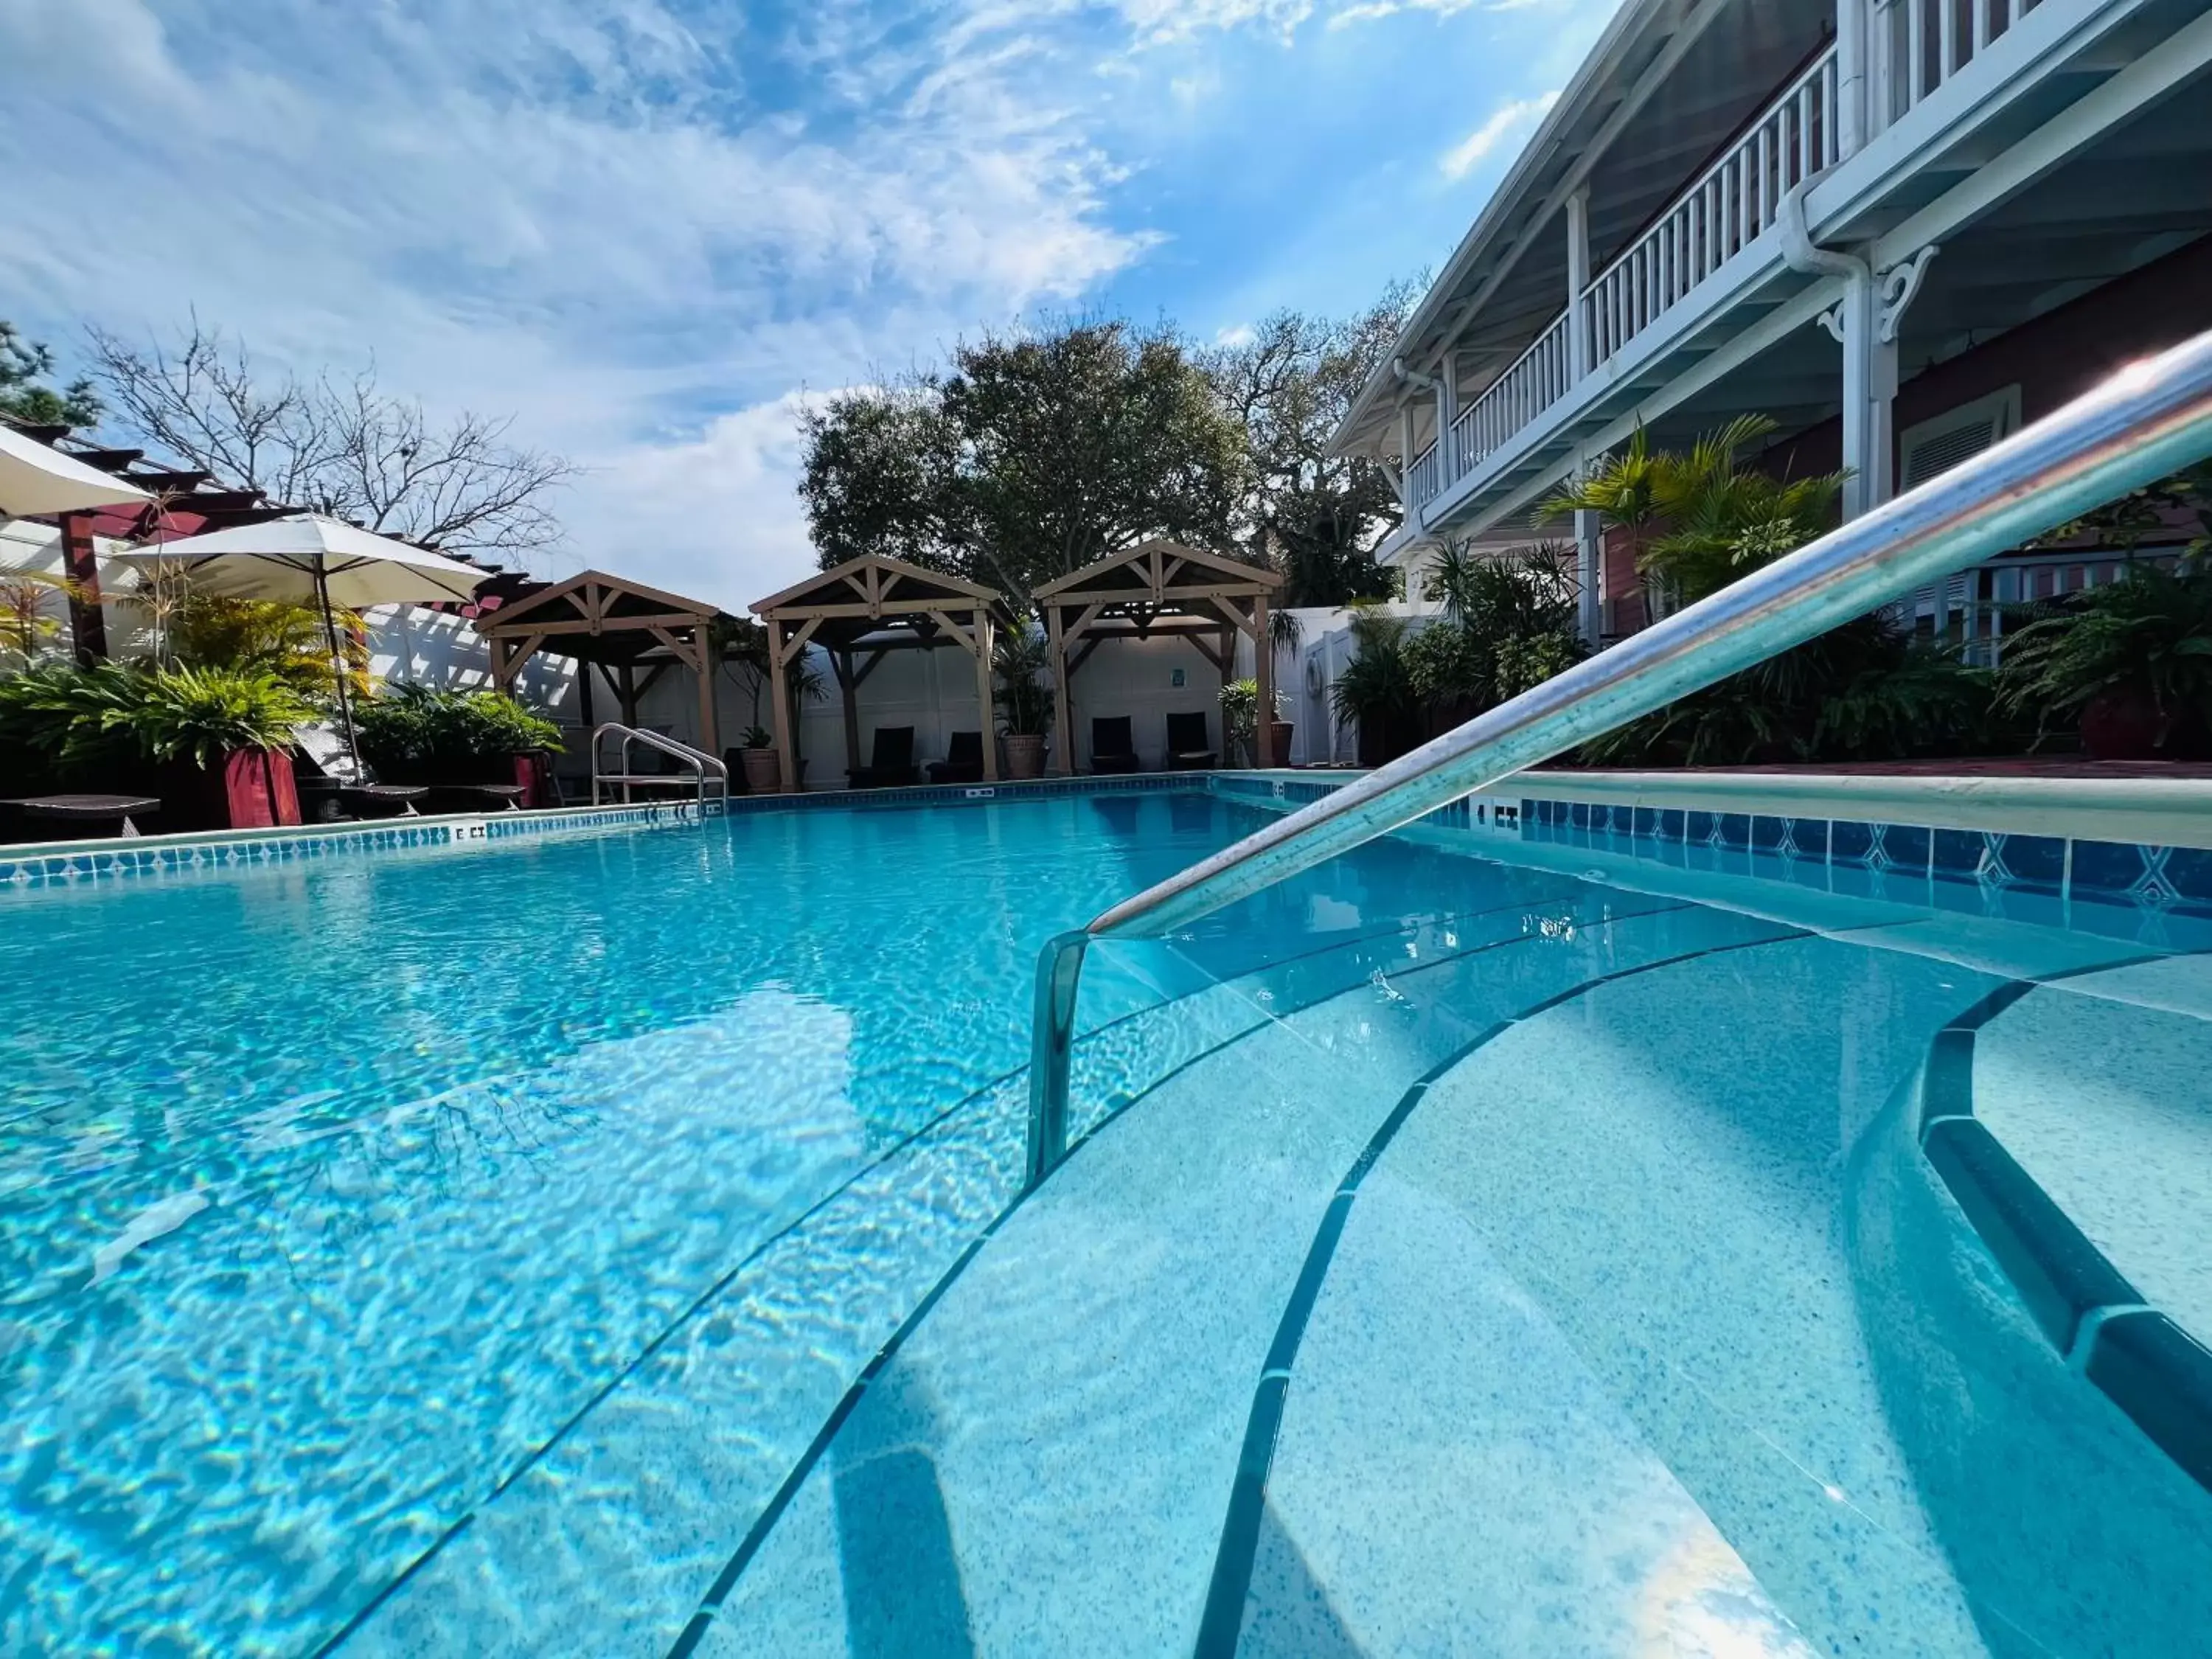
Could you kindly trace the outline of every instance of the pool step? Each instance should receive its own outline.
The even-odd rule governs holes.
[[[1318,1224],[1349,1166],[1409,1085],[1498,1022],[1609,970],[1774,934],[1764,924],[1669,909],[1604,926],[1566,910],[1385,944],[1393,969],[1200,1058],[1103,1132],[1003,1226],[878,1376],[764,1544],[699,1623],[699,1652],[1153,1653],[1188,1649],[1204,1603],[1255,1376]],[[885,1542],[897,1537],[928,1540],[920,1571]],[[1261,986],[1278,1006],[1293,1001],[1288,984]],[[880,1646],[898,1632],[921,1645]]]

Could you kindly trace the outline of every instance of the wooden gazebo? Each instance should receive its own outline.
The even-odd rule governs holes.
[[[1072,771],[1075,744],[1071,685],[1076,673],[1098,645],[1108,639],[1145,639],[1161,635],[1184,636],[1227,681],[1233,676],[1237,633],[1253,637],[1258,694],[1255,756],[1260,767],[1273,766],[1273,666],[1269,637],[1269,604],[1282,579],[1269,570],[1164,539],[1152,539],[1039,586],[1034,594],[1045,616],[1054,668],[1056,719],[1063,738],[1055,750],[1054,772],[1063,775]]]
[[[1003,595],[990,588],[878,554],[849,560],[752,605],[768,632],[774,717],[781,786],[787,793],[797,787],[789,669],[810,643],[826,648],[842,693],[848,770],[860,768],[858,688],[891,650],[958,646],[972,655],[983,736],[982,754],[985,779],[994,781],[999,775],[993,716],[992,665],[996,629],[1013,624]]]
[[[697,676],[701,749],[710,754],[720,753],[715,703],[714,624],[726,615],[712,605],[595,570],[587,570],[563,581],[523,588],[494,611],[478,615],[472,625],[489,647],[494,681],[508,691],[528,657],[543,648],[606,671],[617,692],[624,725],[636,726],[638,700],[664,672],[681,665]],[[589,667],[579,676],[579,714],[587,732],[597,725]]]

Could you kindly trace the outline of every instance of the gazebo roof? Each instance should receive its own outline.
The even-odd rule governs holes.
[[[1036,597],[1061,603],[1128,603],[1156,609],[1178,609],[1187,601],[1206,606],[1213,598],[1267,596],[1282,585],[1277,572],[1162,538],[1152,538],[1038,586]]]
[[[728,618],[716,605],[593,569],[558,582],[523,586],[495,610],[481,612],[472,623],[480,636],[509,640],[538,638],[544,647],[582,660],[613,665],[661,655],[678,656],[664,636],[671,629],[695,629]]]
[[[752,611],[764,620],[811,623],[807,635],[817,643],[843,648],[866,641],[865,649],[875,650],[952,643],[945,631],[951,617],[983,607],[1003,623],[1013,621],[1004,595],[988,586],[881,555],[866,555],[843,562],[753,604]]]

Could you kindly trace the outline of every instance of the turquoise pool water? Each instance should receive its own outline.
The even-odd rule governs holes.
[[[2112,1184],[2065,1137],[2098,1115],[2154,1121],[2173,1203],[2199,1196],[2204,1126],[2179,1084],[2212,1059],[2196,970],[2179,957],[2148,996],[2141,951],[2051,931],[1991,942],[1879,905],[1832,907],[1819,928],[1598,881],[1568,859],[1506,864],[1401,841],[1366,848],[1158,946],[1101,949],[1087,973],[1074,1093],[1091,1143],[1018,1206],[1030,970],[1043,939],[1257,825],[1258,811],[1204,793],[1151,792],[931,809],[738,817],[725,823],[0,896],[1,1647],[10,1653],[1161,1654],[1212,1639],[1250,1654],[2181,1654],[2212,1624],[2202,1564],[2212,1502],[2056,1355],[1917,1152],[1907,1096],[1936,1030],[2021,972],[2074,969],[1983,1037],[1991,1089],[2085,1212]],[[2185,1302],[2200,1282],[2127,1212],[2112,1226]],[[2093,1030],[2134,1062],[2123,1094],[2068,1063]],[[1238,1482],[1269,1419],[1267,1480]]]

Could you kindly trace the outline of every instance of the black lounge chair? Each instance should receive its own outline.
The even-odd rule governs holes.
[[[424,786],[376,783],[373,771],[363,762],[356,775],[355,762],[328,734],[311,729],[301,731],[293,757],[295,783],[305,823],[331,823],[349,818],[377,818],[415,815],[429,790]]]
[[[911,785],[918,781],[919,771],[913,759],[915,732],[914,726],[877,727],[872,735],[872,763],[868,766],[853,769],[848,777],[848,787],[855,789]]]
[[[1133,774],[1139,769],[1139,758],[1133,748],[1132,720],[1128,716],[1094,718],[1092,724],[1091,771],[1095,774]]]
[[[1218,753],[1208,747],[1206,715],[1202,711],[1167,714],[1167,770],[1206,769],[1216,766]]]
[[[64,840],[111,833],[119,838],[134,838],[141,835],[134,818],[159,813],[161,804],[158,798],[117,794],[57,793],[0,801],[0,809],[8,809],[13,817],[0,822],[0,842]]]
[[[947,757],[944,761],[929,763],[926,769],[930,781],[934,784],[980,782],[983,775],[982,734],[979,732],[955,732],[950,735]]]

